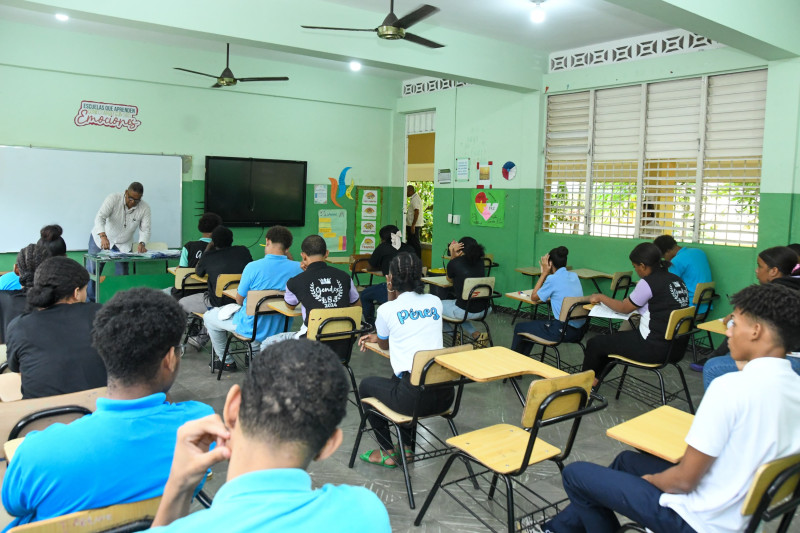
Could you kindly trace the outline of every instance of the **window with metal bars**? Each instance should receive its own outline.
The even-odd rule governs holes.
[[[678,241],[739,246],[755,246],[757,241],[766,82],[766,70],[704,77],[550,96],[548,100],[543,230],[555,233],[650,239],[662,234],[672,234]]]

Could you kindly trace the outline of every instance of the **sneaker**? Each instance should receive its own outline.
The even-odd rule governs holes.
[[[187,343],[194,347],[197,351],[201,351],[208,342],[210,338],[206,335],[199,335],[195,336],[188,337]]]
[[[224,365],[223,371],[229,371],[231,372],[239,370],[236,363],[237,362],[233,361]],[[215,359],[213,365],[213,370],[217,372],[222,364],[219,359]]]
[[[489,347],[489,337],[487,333],[479,333],[477,337],[473,337],[474,343],[476,348],[485,348]]]
[[[706,357],[694,363],[691,363],[689,367],[692,371],[699,372],[703,372],[704,366],[704,365],[707,361]]]
[[[521,533],[552,533],[549,529],[545,529],[543,525],[538,522],[534,522],[532,515],[528,515],[522,517],[517,523],[517,530]]]

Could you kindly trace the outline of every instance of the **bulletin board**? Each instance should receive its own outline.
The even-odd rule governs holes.
[[[355,240],[354,254],[371,254],[380,241],[379,235],[378,235],[381,225],[383,191],[381,187],[356,187],[356,227],[354,228]]]
[[[339,252],[347,250],[347,213],[346,209],[325,209],[318,211],[318,232],[325,240],[328,252]]]

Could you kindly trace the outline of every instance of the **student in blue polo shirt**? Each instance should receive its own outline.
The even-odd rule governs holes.
[[[137,288],[118,293],[96,313],[92,341],[107,368],[108,386],[106,396],[98,399],[96,411],[68,425],[54,424],[43,431],[30,433],[17,450],[5,473],[2,489],[2,502],[7,512],[16,518],[9,527],[84,510],[149,499],[161,495],[168,477],[176,440],[176,430],[185,422],[213,414],[211,406],[197,402],[169,403],[165,396],[175,380],[179,366],[185,315],[174,299],[160,291],[144,288]]]
[[[246,314],[248,290],[286,290],[286,284],[289,279],[303,272],[299,262],[292,261],[288,255],[293,239],[291,232],[283,226],[273,226],[266,234],[265,258],[249,263],[244,269],[237,291],[236,303],[242,306],[231,316],[226,316],[225,307],[211,309],[203,315],[204,323],[210,337],[216,356],[214,363],[215,371],[221,363],[219,359],[224,351],[228,332],[235,332],[243,336],[250,337],[253,332],[254,317]],[[285,319],[280,314],[259,317],[254,351],[260,347],[260,341],[281,331]],[[231,357],[227,355],[223,370],[229,371],[236,370],[236,364]]]
[[[670,263],[669,271],[682,279],[687,287],[690,305],[692,304],[697,284],[711,282],[712,278],[709,263],[705,252],[696,248],[687,248],[679,246],[674,238],[669,235],[661,235],[655,239],[654,243],[661,251],[665,260]],[[704,304],[697,312],[704,313],[709,304]]]
[[[306,471],[312,461],[330,458],[343,441],[343,432],[338,426],[345,414],[350,385],[339,359],[331,349],[320,343],[293,339],[267,346],[254,362],[242,386],[233,385],[228,393],[223,411],[224,421],[215,415],[188,423],[179,429],[172,470],[153,524],[165,533],[223,530],[229,533],[341,531],[351,533],[389,533],[391,529],[387,511],[377,496],[364,487],[327,484],[312,490],[312,480]],[[218,490],[210,508],[186,516],[194,489],[209,467],[223,460],[229,460],[226,483]],[[209,451],[210,444],[215,442],[217,447]]]
[[[566,326],[567,330],[564,339],[567,343],[580,341],[580,328],[583,324],[584,320],[573,320],[565,324],[559,320],[563,299],[567,297],[578,297],[583,296],[583,290],[578,275],[566,269],[568,253],[568,248],[561,246],[551,250],[548,254],[540,258],[541,274],[531,294],[531,300],[549,301],[555,318],[551,320],[536,320],[519,323],[515,326],[511,349],[529,356],[533,344],[518,334],[523,333],[528,333],[547,340],[556,341],[561,338],[562,331]]]

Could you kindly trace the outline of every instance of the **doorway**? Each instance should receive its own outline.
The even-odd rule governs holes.
[[[435,111],[410,114],[406,116],[406,136],[405,185],[413,185],[422,202],[422,224],[420,239],[422,250],[422,259],[423,265],[430,269],[432,260],[431,245],[433,238],[433,217],[435,172],[434,168],[435,150]],[[406,211],[408,208],[408,198],[406,198]]]

